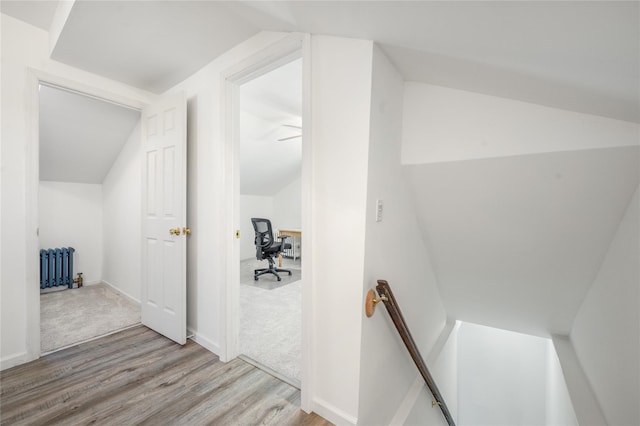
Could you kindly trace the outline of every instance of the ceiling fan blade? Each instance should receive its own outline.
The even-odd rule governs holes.
[[[277,139],[277,141],[284,141],[297,138],[301,137],[303,135],[294,135],[296,136],[284,137],[286,138]]]

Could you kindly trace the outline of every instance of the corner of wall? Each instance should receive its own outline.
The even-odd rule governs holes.
[[[556,335],[552,337],[553,344],[559,359],[562,371],[579,425],[607,425],[604,415],[591,385],[577,357],[573,346],[568,337]]]

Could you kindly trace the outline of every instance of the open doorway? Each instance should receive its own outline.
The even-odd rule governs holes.
[[[41,251],[40,316],[40,352],[45,353],[129,327],[140,323],[140,111],[57,87],[41,84],[39,88],[39,176],[38,193],[39,247]],[[43,264],[50,250],[70,248],[73,264],[64,264],[61,272],[56,264],[43,275]],[[62,285],[49,279],[55,273],[67,282]],[[78,273],[82,273],[82,283],[78,279]]]
[[[302,217],[301,209],[302,135],[302,58],[297,58],[239,86],[239,167],[240,171],[239,216],[240,231],[239,294],[239,351],[244,359],[299,388],[301,383],[302,265],[301,253]],[[270,221],[275,241],[285,242],[282,252],[273,256],[274,265],[284,272],[255,275],[255,269],[269,268],[269,259],[265,259],[255,241],[251,218],[264,218]]]

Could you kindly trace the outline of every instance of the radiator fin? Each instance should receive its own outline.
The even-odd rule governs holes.
[[[62,286],[73,287],[73,254],[76,250],[70,246],[66,248],[44,249],[40,250],[40,288],[43,289]]]

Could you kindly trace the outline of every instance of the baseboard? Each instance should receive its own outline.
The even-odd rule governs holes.
[[[103,283],[109,286],[115,291],[129,300],[139,306],[141,305],[141,301],[140,300],[125,292],[118,287],[113,284],[108,282],[108,281],[103,280],[97,283]]]
[[[216,343],[200,334],[192,329],[188,328],[187,331],[190,336],[189,338],[211,352],[220,357],[221,351],[220,346]]]
[[[337,425],[357,425],[357,417],[352,416],[348,414],[334,406],[318,398],[314,398],[312,402],[312,411],[329,421]]]
[[[0,360],[0,371],[3,370],[8,369],[33,360],[36,359],[30,355],[30,354],[26,352],[22,352],[20,353],[11,355]]]

